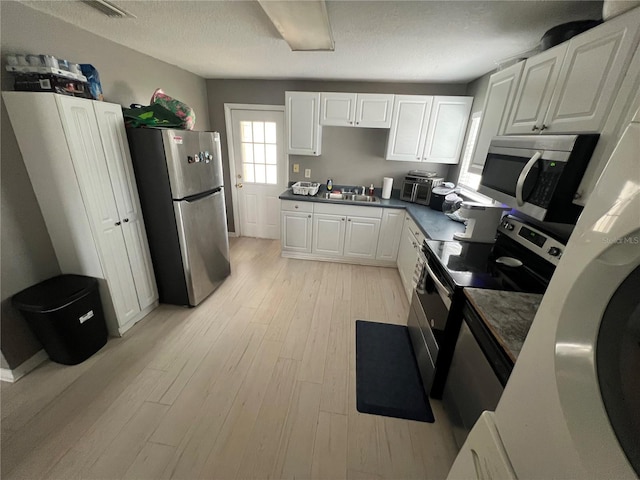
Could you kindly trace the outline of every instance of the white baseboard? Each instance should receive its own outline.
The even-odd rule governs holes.
[[[375,266],[393,268],[397,268],[396,261],[375,260],[367,259],[363,259],[352,257],[333,257],[304,253],[284,251],[281,251],[281,257],[286,258],[320,261],[325,262],[339,263],[359,265],[370,266]]]
[[[47,354],[44,350],[40,350],[27,360],[13,370],[10,369],[0,368],[0,380],[13,383],[34,369],[49,358]]]
[[[228,232],[228,236],[231,237],[238,237],[237,233],[235,232]]]

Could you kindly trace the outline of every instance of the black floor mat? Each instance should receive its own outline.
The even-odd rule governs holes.
[[[424,390],[414,355],[407,327],[403,326],[356,320],[356,387],[357,409],[360,412],[433,423],[434,417]]]

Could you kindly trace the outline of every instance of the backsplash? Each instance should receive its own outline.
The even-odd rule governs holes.
[[[377,129],[338,127],[325,127],[323,128],[322,143],[322,156],[316,157],[289,155],[289,178],[291,182],[302,181],[311,181],[325,184],[328,178],[332,178],[335,184],[360,185],[368,186],[372,183],[379,189],[382,185],[383,177],[394,177],[393,189],[399,189],[404,176],[411,170],[415,169],[433,171],[447,180],[451,180],[448,176],[451,165],[415,162],[388,161],[384,159],[389,129]],[[311,176],[308,180],[304,176],[305,169],[311,169]],[[293,167],[295,163],[299,164],[300,173],[293,173]]]

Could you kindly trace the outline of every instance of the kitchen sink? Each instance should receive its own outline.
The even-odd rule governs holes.
[[[368,195],[360,195],[352,193],[344,193],[340,194],[328,192],[325,192],[317,196],[320,198],[333,200],[338,201],[347,201],[367,203],[379,203],[380,201],[377,197]]]

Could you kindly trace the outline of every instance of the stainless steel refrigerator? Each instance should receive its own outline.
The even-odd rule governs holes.
[[[145,225],[161,303],[196,306],[217,288],[230,273],[228,237],[219,133],[145,128],[134,129],[130,128],[127,133]]]

